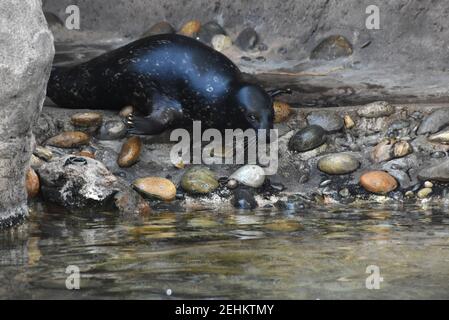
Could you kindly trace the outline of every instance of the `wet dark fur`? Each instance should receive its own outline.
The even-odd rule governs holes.
[[[195,120],[201,120],[203,128],[240,128],[269,129],[273,127],[273,117],[272,96],[282,91],[265,92],[260,86],[244,82],[240,71],[227,57],[196,40],[181,35],[165,34],[141,39],[82,64],[69,68],[54,68],[50,78],[47,94],[58,106],[65,108],[83,108],[119,110],[125,106],[133,104],[145,117],[131,117],[128,122],[131,127],[131,133],[142,134],[157,134],[169,128],[188,124]]]

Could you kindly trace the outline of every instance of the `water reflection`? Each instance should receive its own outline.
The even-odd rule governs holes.
[[[14,229],[0,232],[0,298],[157,298],[168,298],[165,291],[170,288],[173,293],[169,298],[321,298],[449,298],[449,241],[448,214],[441,208],[428,207],[424,210],[416,207],[379,208],[375,209],[335,207],[325,207],[303,210],[299,213],[263,210],[258,211],[218,212],[201,211],[181,213],[162,211],[151,216],[127,219],[106,212],[94,214],[67,214],[51,208],[35,211],[24,225]],[[365,289],[366,267],[371,264],[378,265],[385,280],[380,290]],[[82,272],[81,291],[65,290],[65,270],[68,265],[77,265]]]

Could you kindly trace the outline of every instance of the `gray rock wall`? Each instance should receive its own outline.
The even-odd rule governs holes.
[[[27,214],[27,197],[25,187],[25,175],[34,145],[34,138],[32,132],[32,127],[36,122],[39,116],[45,96],[46,86],[54,54],[53,37],[47,26],[42,10],[40,0],[1,0],[0,5],[0,164],[0,226],[9,225]]]
[[[105,34],[115,33],[117,37],[136,38],[158,21],[167,20],[179,29],[187,20],[198,19],[203,23],[215,19],[224,26],[233,39],[247,26],[254,26],[269,51],[257,52],[225,53],[245,71],[255,74],[268,86],[279,84],[294,87],[294,95],[288,98],[290,103],[306,106],[322,106],[364,103],[386,98],[395,102],[447,102],[449,95],[447,87],[449,61],[446,48],[449,44],[449,3],[444,0],[421,1],[399,0],[374,1],[370,0],[283,0],[212,1],[206,0],[181,1],[177,0],[94,0],[45,0],[44,9],[54,13],[64,20],[67,16],[65,10],[68,5],[78,4],[81,12],[81,30],[56,37],[63,42],[67,37],[89,40],[93,31]],[[312,61],[308,59],[312,51],[325,37],[337,34],[346,37],[353,45],[353,54],[345,59]],[[380,30],[368,30],[365,25],[367,7],[374,4],[380,8]],[[263,63],[255,59],[261,54],[267,59]],[[251,62],[241,60],[242,54],[251,57]]]

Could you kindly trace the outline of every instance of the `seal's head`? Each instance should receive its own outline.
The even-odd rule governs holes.
[[[263,129],[272,129],[274,116],[273,103],[272,97],[262,88],[260,86],[252,84],[242,84],[236,91],[235,97],[235,102],[241,113],[241,120],[245,125],[246,128],[251,128],[256,130]]]

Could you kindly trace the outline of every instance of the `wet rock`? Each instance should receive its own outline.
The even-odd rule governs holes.
[[[386,117],[392,115],[395,111],[395,107],[387,102],[385,101],[378,101],[366,105],[357,110],[357,113],[360,117],[371,118]]]
[[[351,129],[355,126],[355,122],[353,120],[350,115],[346,115],[344,116],[344,120],[345,128],[347,129]]]
[[[378,194],[385,194],[392,191],[396,189],[398,185],[395,178],[389,174],[383,171],[371,171],[364,174],[360,177],[360,183],[363,188],[370,192]]]
[[[231,47],[232,45],[232,41],[230,37],[226,35],[222,35],[220,34],[214,36],[211,41],[212,45],[212,46],[215,50],[220,52],[225,50]]]
[[[433,188],[433,183],[429,181],[425,181],[424,183],[424,187],[427,188]]]
[[[26,176],[26,188],[28,196],[28,198],[32,198],[36,197],[39,193],[40,187],[40,183],[39,178],[35,171],[31,168],[28,169]]]
[[[190,21],[185,24],[184,25],[179,32],[180,34],[191,37],[196,37],[201,28],[201,24],[200,21],[196,20],[191,20],[193,21]]]
[[[309,125],[317,125],[321,127],[325,130],[329,132],[334,132],[339,131],[344,127],[344,122],[342,118],[336,114],[332,112],[328,111],[317,111],[310,113],[307,117],[307,121]]]
[[[164,178],[158,177],[147,177],[138,179],[133,182],[133,186],[141,193],[147,196],[155,198],[166,201],[171,201],[175,199],[177,191],[175,185],[169,180]]]
[[[237,188],[239,184],[237,180],[233,179],[230,179],[227,183],[226,185],[228,189],[232,189],[230,190]]]
[[[120,190],[117,185],[118,179],[100,162],[96,160],[84,157],[79,157],[71,155],[55,159],[51,162],[45,163],[38,171],[41,181],[41,186],[42,194],[45,200],[55,203],[70,209],[84,209],[106,207],[112,203],[112,199],[115,193]]]
[[[8,227],[22,220],[28,214],[27,201],[27,195],[24,181],[28,169],[34,141],[32,130],[39,116],[45,96],[45,92],[54,54],[53,37],[44,18],[41,1],[35,0],[0,0],[0,133],[0,228]]]
[[[281,123],[287,120],[290,116],[292,112],[290,105],[284,102],[278,101],[274,101],[273,105],[274,111],[274,123]]]
[[[394,144],[393,153],[394,158],[398,158],[406,156],[412,153],[413,151],[413,149],[409,142],[405,141],[401,140],[403,141],[399,141]]]
[[[71,122],[74,126],[83,127],[96,127],[100,125],[101,124],[103,120],[103,116],[101,113],[95,112],[85,112],[81,113],[77,113],[71,116]]]
[[[136,136],[133,136],[128,139],[122,146],[121,150],[119,154],[117,162],[120,167],[129,167],[136,163],[139,159],[142,148],[142,143],[140,138]]]
[[[430,133],[435,133],[441,130],[445,126],[449,125],[449,108],[443,108],[434,111],[424,119],[418,129],[417,133],[420,135]]]
[[[442,151],[435,151],[437,152],[432,152],[431,154],[431,158],[438,159],[446,157],[446,153]]]
[[[125,124],[121,121],[115,120],[111,120],[106,122],[101,126],[101,127],[97,136],[98,140],[116,140],[121,139],[125,137],[127,132],[127,128]]]
[[[264,169],[259,166],[255,165],[245,165],[233,173],[230,177],[230,179],[233,179],[244,185],[255,188],[261,187],[265,180],[265,173]]]
[[[125,189],[118,192],[114,195],[114,205],[122,214],[131,215],[147,215],[151,213],[151,208],[147,201],[144,199],[136,192],[130,188],[123,188]]]
[[[235,43],[240,49],[244,51],[248,51],[254,49],[257,45],[259,41],[259,37],[257,33],[253,28],[249,27],[245,29],[238,35],[238,36],[235,42]]]
[[[90,136],[83,132],[77,131],[67,131],[62,133],[47,140],[46,145],[62,148],[73,148],[78,147],[89,144],[90,140]]]
[[[346,188],[344,188],[340,190],[339,193],[340,196],[345,198],[350,196],[351,195],[348,189]]]
[[[46,148],[42,146],[36,146],[35,150],[34,150],[33,154],[38,157],[45,160],[46,161],[50,161],[53,157],[53,152],[47,148]]]
[[[223,29],[221,25],[214,21],[210,21],[201,26],[196,38],[206,44],[211,44],[212,42],[213,37],[217,35],[222,35],[226,36],[227,34],[225,30]]]
[[[449,130],[445,130],[447,131],[440,132],[432,135],[428,137],[428,139],[429,141],[434,143],[449,144]]]
[[[333,60],[335,59],[352,55],[353,49],[351,43],[344,37],[340,35],[333,35],[326,38],[319,43],[312,51],[310,58],[313,59]]]
[[[375,146],[371,154],[371,159],[372,157],[373,162],[378,163],[391,160],[393,157],[393,145],[391,140],[384,140]]]
[[[326,131],[321,127],[317,125],[312,125],[300,130],[295,134],[291,138],[288,144],[289,150],[299,152],[303,152],[311,150],[316,148],[324,144],[326,140]]]
[[[258,204],[253,194],[250,190],[243,188],[239,188],[235,190],[234,190],[232,202],[232,204],[235,208],[240,209],[247,209],[245,210],[255,209],[258,205]]]
[[[30,167],[36,170],[42,166],[42,165],[46,162],[41,159],[37,157],[33,154],[31,156],[30,163]]]
[[[426,167],[420,170],[418,174],[418,178],[422,180],[429,180],[434,181],[449,182],[449,161],[445,161],[437,165],[429,167]]]
[[[359,168],[360,164],[357,158],[349,154],[341,153],[336,154],[332,154],[327,156],[322,157],[318,162],[318,166],[319,170],[325,173],[332,175],[340,175],[347,174],[353,172]]]
[[[168,22],[166,21],[162,21],[155,24],[148,30],[142,34],[142,37],[146,37],[154,35],[163,34],[172,34],[176,32],[175,28]]]
[[[191,194],[206,194],[211,192],[218,188],[219,184],[213,172],[207,168],[203,167],[193,167],[185,172],[181,180],[181,185],[183,189],[187,192]]]
[[[427,198],[432,192],[433,191],[432,188],[424,188],[420,190],[419,190],[417,194],[417,197],[421,199]]]
[[[119,113],[119,116],[123,118],[127,118],[128,117],[134,113],[135,113],[135,108],[132,106],[131,105],[123,107]]]

